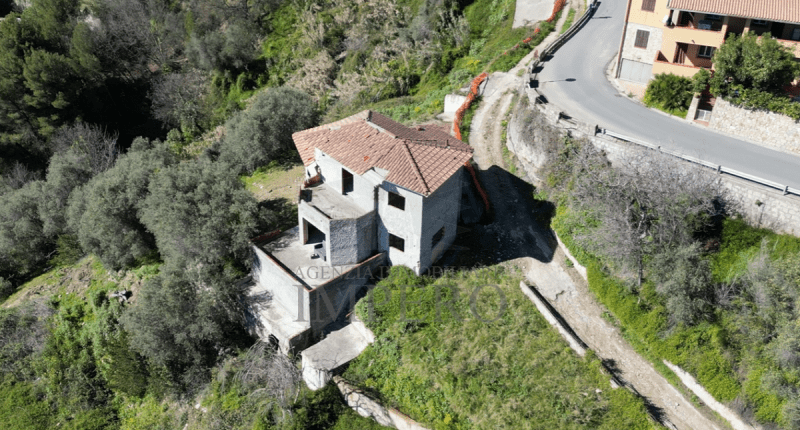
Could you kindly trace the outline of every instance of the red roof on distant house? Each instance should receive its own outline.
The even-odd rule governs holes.
[[[314,162],[314,147],[327,154],[360,176],[374,167],[388,170],[387,181],[424,195],[430,195],[471,159],[473,150],[469,145],[434,127],[407,127],[375,112],[366,110],[347,118],[328,124],[294,133],[292,137],[306,167]]]
[[[765,20],[800,23],[800,0],[669,0],[668,8],[691,11]]]

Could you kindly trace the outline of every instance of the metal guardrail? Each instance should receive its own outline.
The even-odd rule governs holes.
[[[737,177],[765,186],[779,190],[785,195],[790,194],[800,196],[800,189],[794,188],[736,170],[690,156],[682,154],[676,151],[670,150],[657,145],[634,138],[610,131],[606,129],[600,129],[602,134],[652,149],[675,157],[687,161],[715,170],[718,173],[722,173]]]
[[[597,7],[597,0],[592,0],[584,14],[583,14],[579,20],[574,22],[567,31],[562,34],[555,40],[546,46],[536,60],[532,63],[531,70],[532,73],[541,63],[541,59],[546,57],[554,52],[559,48],[570,38],[590,19]],[[556,32],[559,29],[555,29]]]

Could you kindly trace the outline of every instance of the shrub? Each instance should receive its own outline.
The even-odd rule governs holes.
[[[708,69],[703,68],[696,73],[692,78],[692,91],[696,94],[702,93],[704,91],[709,87],[711,76],[711,74]]]
[[[645,94],[644,101],[648,106],[655,107],[671,113],[687,110],[691,102],[693,86],[691,80],[687,78],[671,74],[659,74],[649,83]]]
[[[43,182],[39,181],[26,183],[23,187],[0,196],[0,272],[12,275],[28,275],[46,260],[48,251],[53,245],[52,240],[43,234],[43,225],[38,212],[38,203],[41,199]]]

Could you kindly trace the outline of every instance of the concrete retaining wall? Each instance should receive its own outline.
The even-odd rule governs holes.
[[[555,327],[573,350],[580,356],[585,356],[587,348],[584,343],[576,336],[572,332],[570,328],[565,325],[564,326],[551,310],[543,297],[541,297],[534,287],[530,287],[521,281],[520,287],[524,295],[530,299],[548,323]]]
[[[787,116],[764,110],[751,110],[734,106],[721,98],[717,98],[708,127],[751,140],[765,147],[800,156],[800,121],[796,121]]]

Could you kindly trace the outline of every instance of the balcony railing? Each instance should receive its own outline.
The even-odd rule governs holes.
[[[652,74],[654,75],[666,73],[686,77],[691,77],[703,67],[697,67],[692,65],[688,65],[670,62],[661,51],[657,51],[652,70]]]

